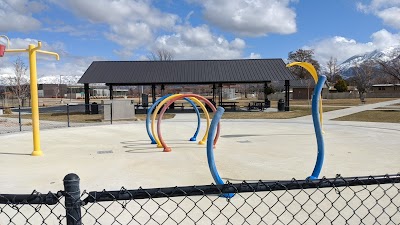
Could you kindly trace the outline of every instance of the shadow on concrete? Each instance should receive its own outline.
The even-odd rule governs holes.
[[[31,154],[23,153],[14,153],[0,152],[0,155],[16,155],[27,156],[31,156]]]
[[[138,149],[133,149],[125,151],[125,152],[130,153],[163,153],[162,149],[152,149],[144,148],[140,148]]]
[[[269,134],[265,135],[251,134],[243,134],[227,135],[222,135],[219,137],[224,138],[231,138],[248,137],[253,137],[262,136],[266,137],[273,136],[298,136],[302,135],[305,136],[309,135],[313,135],[315,133],[297,133],[295,134]]]

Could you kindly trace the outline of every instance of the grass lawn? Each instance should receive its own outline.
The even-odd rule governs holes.
[[[381,122],[396,123],[400,123],[400,112],[397,110],[368,110],[366,111],[365,111],[346,116],[334,119],[334,120],[341,121],[352,121],[371,122]]]
[[[323,102],[322,100],[324,106],[356,106],[361,105],[361,103],[360,99],[323,99]],[[223,101],[233,101],[237,102],[237,106],[243,108],[247,108],[248,104],[252,101],[256,101],[263,102],[263,100],[258,100],[255,98],[246,98],[248,99],[226,100]],[[370,104],[399,99],[397,98],[366,98],[366,100],[365,104]],[[297,106],[306,106],[311,105],[311,100],[290,100],[290,105]],[[190,104],[182,100],[180,100],[176,102],[178,103],[182,103],[186,107],[190,107]],[[271,106],[273,107],[277,107],[277,101],[273,100],[271,102]]]
[[[225,112],[222,117],[224,119],[287,119],[299,117],[309,115],[311,114],[311,107],[307,106],[294,106],[289,108],[292,110],[288,112],[240,112],[242,111],[234,112]],[[328,108],[324,108],[324,112],[347,108],[348,107],[330,107]],[[210,117],[212,118],[214,113],[210,113]],[[201,114],[202,118],[205,118],[204,114]]]

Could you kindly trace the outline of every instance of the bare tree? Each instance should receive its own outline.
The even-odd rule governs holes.
[[[288,56],[288,60],[290,63],[293,62],[307,62],[313,65],[317,72],[319,72],[320,68],[320,63],[319,65],[318,61],[313,58],[314,54],[314,50],[308,50],[298,49],[297,51],[293,52],[289,52]],[[302,67],[294,66],[296,67],[290,67],[289,70],[296,76],[301,79],[306,79],[307,75],[308,77],[309,72]]]
[[[174,57],[172,52],[169,51],[165,49],[158,49],[155,51],[150,53],[150,55],[148,57],[149,60],[156,61],[172,61]]]
[[[358,90],[360,100],[361,100],[363,103],[365,99],[365,95],[372,85],[372,80],[375,70],[374,66],[374,62],[370,61],[367,61],[359,65],[355,65],[354,70],[354,82]]]
[[[23,101],[27,96],[29,92],[29,80],[26,74],[26,72],[28,68],[20,57],[18,57],[13,64],[14,68],[14,75],[11,76],[7,78],[7,83],[8,87],[13,94],[13,95],[17,97],[19,105],[23,105]]]
[[[328,71],[327,78],[329,82],[335,83],[342,78],[341,77],[338,67],[337,63],[337,59],[333,57],[330,57],[330,59],[327,63]]]
[[[390,76],[396,79],[398,80],[396,81],[400,81],[400,52],[398,52],[397,55],[398,56],[394,55],[392,60],[387,61],[379,60],[381,59],[376,60],[376,62],[379,66],[381,70],[382,73]]]

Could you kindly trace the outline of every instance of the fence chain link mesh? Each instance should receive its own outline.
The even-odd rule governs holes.
[[[80,198],[74,197],[65,191],[54,193],[42,194],[35,192],[29,195],[0,195],[0,224],[66,224],[69,217],[74,224],[245,224],[400,224],[400,174],[394,175],[345,178],[338,176],[336,178],[315,180],[268,181],[246,182],[235,184],[195,186],[129,190],[122,188],[117,191],[82,192]],[[232,198],[225,198],[227,193],[235,194]]]
[[[55,193],[50,192],[46,194],[42,194],[38,192],[34,191],[28,195],[20,195],[0,194],[0,224],[20,225],[21,224],[30,224],[34,225],[39,224],[66,224],[65,217],[65,210],[63,196],[61,192]]]
[[[107,125],[112,123],[111,119],[105,120],[104,115],[106,113],[110,114],[111,109],[110,104],[91,104],[87,105],[83,104],[67,104],[62,105],[43,107],[39,107],[39,121],[41,129],[49,129],[70,127],[74,127],[98,125]],[[0,115],[0,134],[13,133],[23,131],[32,131],[32,116],[30,107],[20,107],[22,108],[17,107],[8,109],[7,114]],[[86,114],[86,110],[88,110],[89,114]]]

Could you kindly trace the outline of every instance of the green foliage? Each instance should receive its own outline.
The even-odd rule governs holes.
[[[298,49],[298,50],[294,52],[290,52],[288,56],[288,60],[290,63],[295,62],[307,62],[312,64],[315,68],[318,73],[320,69],[320,64],[314,59],[313,58],[314,53],[313,50],[308,50]],[[294,66],[289,68],[289,69],[293,74],[301,79],[304,79],[312,77],[311,76],[308,72],[308,71],[301,67],[297,66]]]
[[[275,93],[275,89],[273,87],[269,86],[265,89],[267,95]]]
[[[342,79],[339,79],[334,86],[337,91],[340,92],[344,92],[348,90],[348,87],[346,81]]]

